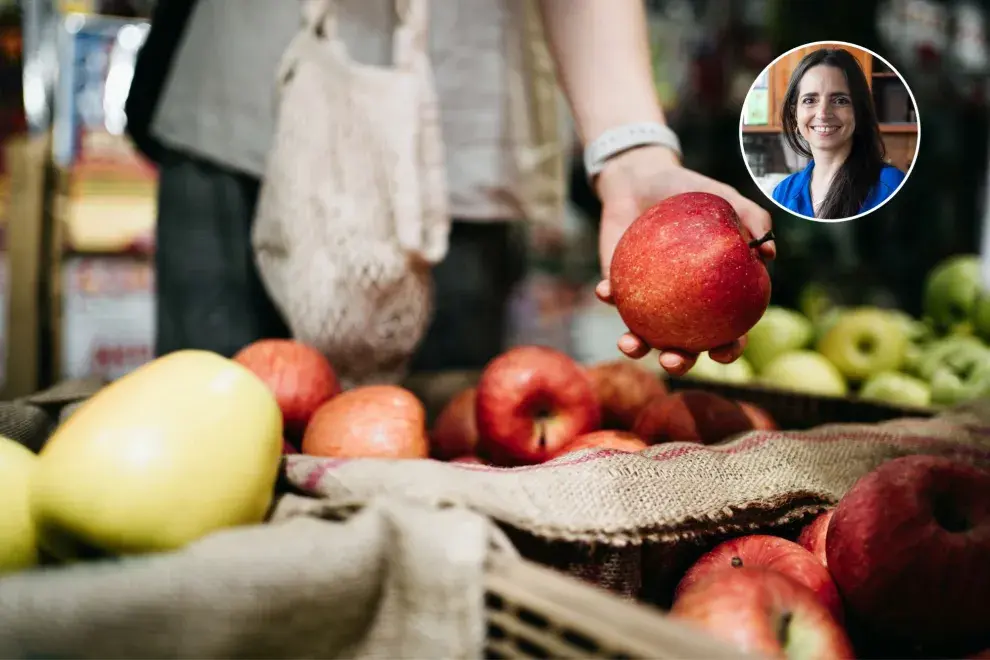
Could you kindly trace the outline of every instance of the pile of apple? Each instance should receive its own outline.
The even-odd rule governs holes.
[[[853,638],[868,658],[880,652],[894,657],[986,657],[990,637],[990,472],[942,457],[910,456],[890,460],[857,481],[835,507],[819,515],[801,532],[796,543],[781,537],[757,534],[732,539],[717,546],[691,566],[677,586],[670,615],[748,652],[770,657],[832,659],[855,658]]]
[[[739,384],[754,382],[771,387],[818,395],[844,396],[853,394],[861,398],[910,407],[942,407],[990,395],[990,297],[981,292],[979,259],[971,255],[959,255],[945,260],[929,273],[925,286],[922,319],[916,319],[899,310],[874,307],[843,307],[834,305],[820,287],[810,284],[802,298],[802,312],[771,305],[749,333],[742,359],[730,365],[719,364],[703,356],[688,377]]]

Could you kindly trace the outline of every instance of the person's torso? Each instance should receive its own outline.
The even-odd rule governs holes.
[[[811,194],[811,179],[815,161],[811,161],[806,168],[789,176],[779,183],[773,192],[773,199],[790,211],[803,216],[811,218],[815,217],[815,209]],[[904,173],[895,167],[886,164],[882,169],[878,182],[871,188],[858,213],[865,213],[883,204],[897,189],[905,177]]]
[[[260,177],[276,126],[275,72],[283,52],[301,26],[302,0],[200,0],[191,16],[165,88],[151,129],[162,142]],[[439,99],[446,152],[452,216],[470,219],[506,219],[519,210],[511,201],[513,184],[507,116],[508,72],[505,55],[507,30],[513,29],[511,12],[505,0],[462,0],[431,4],[430,53]],[[385,66],[390,62],[395,0],[340,0],[340,35],[356,61]]]

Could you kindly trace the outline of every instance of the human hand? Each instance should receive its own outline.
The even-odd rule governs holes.
[[[734,188],[682,167],[675,152],[665,147],[643,147],[628,151],[611,159],[596,180],[595,186],[603,207],[599,240],[599,248],[603,279],[596,288],[596,297],[609,304],[613,304],[608,272],[614,250],[625,229],[648,208],[668,197],[685,192],[707,192],[721,196],[733,206],[740,218],[744,237],[749,241],[765,236],[772,228],[770,214],[758,205],[742,196]],[[659,362],[670,375],[683,375],[693,367],[698,355],[671,349],[660,351]],[[619,339],[618,348],[626,355],[636,360],[650,353],[650,348],[642,339],[631,333],[626,333]],[[717,362],[728,363],[735,361],[742,353],[746,341],[745,336],[729,344],[709,351],[710,357]],[[765,259],[773,259],[776,255],[775,243],[771,240],[760,245],[758,249]]]

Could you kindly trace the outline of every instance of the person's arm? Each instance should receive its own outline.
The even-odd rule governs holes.
[[[557,70],[558,79],[568,99],[581,142],[584,147],[609,130],[640,122],[666,123],[654,84],[645,6],[643,0],[540,0],[539,5],[544,29]],[[762,238],[771,228],[770,214],[732,188],[682,167],[677,152],[661,145],[632,148],[610,158],[596,178],[594,187],[603,204],[598,249],[604,278],[595,291],[604,302],[612,303],[608,272],[615,246],[627,227],[648,207],[672,195],[695,190],[721,195],[735,207],[748,238]],[[672,374],[679,375],[691,368],[697,356],[674,350],[661,350],[660,364]],[[644,357],[650,349],[640,338],[628,332],[619,339],[619,350],[633,358]],[[715,361],[731,362],[742,353],[743,339],[708,352]],[[774,258],[775,246],[772,240],[759,246],[765,258]]]
[[[548,43],[557,66],[558,78],[570,104],[580,139],[585,146],[609,128],[637,122],[664,122],[664,115],[655,92],[644,2],[640,0],[540,0],[539,6]]]

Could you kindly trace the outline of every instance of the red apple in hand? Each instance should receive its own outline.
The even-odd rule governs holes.
[[[636,435],[629,432],[610,430],[600,430],[580,436],[561,450],[560,455],[562,455],[583,449],[593,448],[600,449],[609,449],[632,453],[636,453],[648,447],[646,443]]]
[[[926,645],[985,643],[990,627],[990,471],[936,456],[911,456],[890,460],[857,481],[840,501],[829,524],[826,540],[826,553],[829,568],[849,608],[877,631]]]
[[[667,390],[665,385],[658,376],[649,372],[626,359],[606,362],[590,367],[588,373],[601,407],[601,428],[628,431],[632,429],[638,415],[647,402],[654,398],[664,394]]]
[[[403,459],[426,458],[428,454],[428,443],[425,425],[425,408],[413,393],[401,387],[389,385],[373,385],[352,389],[335,397],[321,406],[313,416],[303,438],[302,453],[314,456],[341,458],[380,458]]]
[[[711,575],[744,567],[761,568],[776,571],[809,588],[839,623],[843,620],[842,603],[836,586],[826,567],[807,550],[794,542],[770,535],[749,535],[723,542],[703,556],[686,572],[675,592],[675,600],[695,583],[705,579]]]
[[[742,652],[774,658],[801,658],[807,660],[842,660],[855,658],[849,639],[841,626],[808,588],[777,572],[767,569],[744,568],[716,573],[686,589],[674,603],[670,617],[691,624],[732,645]]]
[[[753,425],[738,404],[715,394],[698,390],[686,390],[654,398],[643,408],[633,428],[633,432],[650,444],[669,442],[691,442],[709,444],[720,442],[734,435],[753,429]]]
[[[475,412],[476,388],[467,388],[452,398],[442,410],[435,421],[430,436],[430,455],[439,460],[451,460],[458,457],[473,455],[477,447],[478,437]]]
[[[798,538],[798,543],[810,552],[824,564],[827,566],[826,546],[826,538],[829,523],[834,513],[834,509],[830,509],[818,515],[813,521],[803,528]]]
[[[511,349],[491,361],[484,369],[477,386],[476,415],[481,455],[500,465],[520,465],[541,463],[557,455],[561,448],[579,436],[597,429],[600,422],[599,405],[585,370],[565,354],[550,348],[538,346],[523,346]]]
[[[619,314],[630,330],[653,348],[682,350],[693,353],[699,353],[731,343],[742,336],[759,321],[769,304],[771,288],[769,275],[755,245],[751,246],[743,234],[737,214],[726,200],[710,193],[692,192],[670,197],[647,210],[627,228],[614,250],[610,270],[611,291]]]
[[[330,362],[317,350],[297,341],[280,339],[264,339],[250,344],[232,358],[253,372],[269,387],[280,407],[286,432],[296,440],[300,437],[313,414],[325,402],[340,392],[340,386]]]

